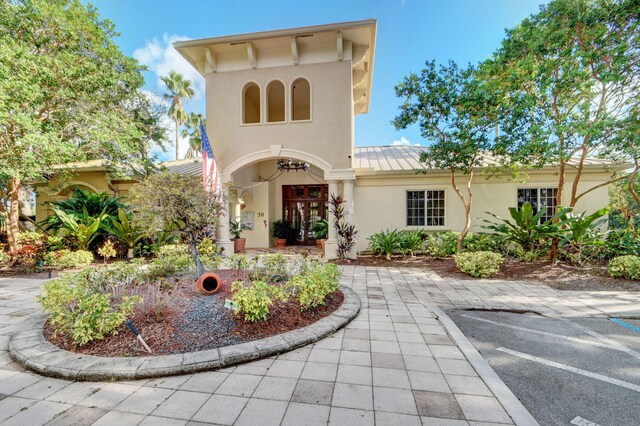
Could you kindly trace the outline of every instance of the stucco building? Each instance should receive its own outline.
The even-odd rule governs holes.
[[[228,220],[240,220],[251,228],[243,233],[248,247],[259,248],[272,246],[271,223],[282,218],[297,228],[297,244],[314,244],[310,226],[325,217],[330,223],[326,252],[329,259],[335,255],[336,235],[327,206],[328,194],[342,194],[346,202],[347,220],[361,232],[354,253],[367,248],[367,236],[384,229],[462,230],[464,223],[464,211],[451,185],[449,171],[433,170],[418,176],[420,146],[365,146],[367,141],[356,142],[354,121],[358,115],[367,113],[371,102],[377,21],[368,20],[178,42],[173,45],[205,78],[207,130],[229,200],[228,217],[222,219],[217,235],[218,243],[229,252],[234,248],[229,236]],[[554,168],[531,171],[525,184],[497,178],[485,179],[479,172],[473,185],[472,230],[478,231],[486,211],[507,216],[508,208],[529,201],[552,212],[555,202],[557,179]],[[132,181],[115,179],[99,162],[77,170],[79,178],[71,183],[124,196]],[[580,190],[606,182],[612,174],[604,161],[590,160],[585,164]],[[576,211],[593,211],[608,204],[607,186],[602,186],[580,199]],[[200,158],[164,163],[170,171],[200,175],[202,168]],[[38,219],[46,214],[45,202],[65,195],[63,188],[39,192]],[[487,167],[496,163],[493,158],[485,157]]]

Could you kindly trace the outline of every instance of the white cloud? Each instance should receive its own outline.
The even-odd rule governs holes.
[[[164,83],[160,80],[160,76],[168,75],[170,71],[174,70],[193,82],[195,92],[195,98],[199,98],[204,92],[204,79],[194,67],[188,62],[173,48],[172,43],[176,41],[188,40],[188,37],[176,35],[171,35],[164,33],[161,40],[156,37],[145,42],[145,46],[134,51],[133,56],[141,63],[147,66],[151,72],[155,73],[158,78],[157,84],[159,88],[164,88]]]
[[[421,146],[419,143],[413,144],[406,137],[402,136],[399,140],[394,140],[392,143],[393,146],[412,146],[410,145],[417,146]]]

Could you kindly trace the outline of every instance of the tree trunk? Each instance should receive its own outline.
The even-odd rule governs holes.
[[[17,250],[19,247],[18,239],[19,233],[19,218],[20,214],[19,201],[19,196],[21,185],[20,178],[13,178],[8,183],[8,194],[9,204],[7,226],[7,232],[9,247],[11,251]]]
[[[455,177],[455,170],[451,170],[451,184],[462,203],[465,210],[465,225],[458,238],[457,243],[457,253],[461,253],[463,250],[463,244],[464,240],[470,229],[471,225],[471,217],[472,197],[471,185],[474,175],[473,169],[470,171],[469,176],[467,180],[467,187],[468,201],[464,196],[460,190],[456,182]]]
[[[554,210],[554,214],[558,212],[559,207],[562,205],[563,199],[563,193],[566,177],[566,167],[565,160],[561,157],[559,167],[559,178],[557,190],[556,201],[556,207]],[[554,262],[558,259],[559,255],[559,239],[557,238],[553,240],[549,255],[550,260]]]
[[[190,236],[190,246],[192,254],[196,267],[196,271],[198,276],[201,276],[205,271],[204,266],[201,261],[197,247],[197,241],[194,235]]]
[[[176,160],[179,160],[179,144],[178,129],[179,125],[177,119],[175,122],[175,146]]]

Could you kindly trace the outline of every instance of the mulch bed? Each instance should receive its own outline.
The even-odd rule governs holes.
[[[150,317],[139,311],[135,312],[131,319],[156,355],[183,353],[217,348],[255,340],[279,334],[311,324],[335,311],[343,303],[344,295],[339,291],[326,297],[326,305],[301,312],[298,301],[275,302],[270,311],[269,319],[263,322],[251,323],[243,320],[241,315],[234,315],[223,307],[225,299],[230,297],[230,283],[240,278],[236,271],[217,271],[225,283],[224,289],[213,295],[205,295],[197,291],[195,287],[196,276],[183,276],[170,279],[170,283],[175,286],[168,305],[164,309],[160,318]],[[52,327],[47,323],[44,330],[45,337],[55,345],[63,349],[84,354],[100,356],[135,356],[148,355],[125,325],[121,326],[117,334],[80,346],[75,345],[69,337],[59,334],[54,337]]]
[[[543,260],[532,262],[525,262],[513,259],[507,259],[501,268],[500,273],[491,278],[501,280],[524,281],[542,284],[560,290],[609,291],[640,291],[640,281],[636,281],[614,278],[607,275],[607,271],[604,265],[584,267],[567,264],[562,262],[554,265],[549,261]],[[342,261],[338,263],[365,266],[390,267],[417,267],[432,270],[443,277],[453,278],[461,280],[473,280],[474,278],[458,270],[452,258],[446,258],[442,259],[423,256],[408,257],[393,257],[390,261],[382,256],[364,255],[351,262]]]

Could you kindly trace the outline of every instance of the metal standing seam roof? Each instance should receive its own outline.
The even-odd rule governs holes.
[[[363,146],[354,148],[353,169],[368,169],[377,172],[413,172],[417,169],[422,169],[425,167],[419,161],[420,153],[426,148],[422,146],[416,146],[399,145],[395,146]],[[167,170],[175,173],[196,175],[202,173],[202,158],[195,158],[186,160],[174,161],[163,163]],[[611,161],[605,159],[589,158],[585,160],[585,166],[595,166],[599,165],[603,166],[615,164]],[[485,154],[483,158],[483,167],[494,166],[499,165],[499,161],[493,156]]]

